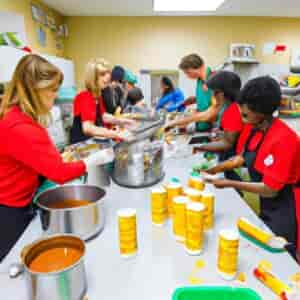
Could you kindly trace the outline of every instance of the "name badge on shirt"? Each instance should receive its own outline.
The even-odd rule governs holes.
[[[271,154],[267,156],[264,161],[265,166],[269,167],[269,166],[273,165],[274,161],[274,159],[273,154],[272,156]]]

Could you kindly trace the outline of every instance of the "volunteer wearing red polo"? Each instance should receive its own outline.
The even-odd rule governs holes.
[[[291,244],[288,248],[289,252],[295,257],[297,252],[296,248],[300,249],[300,235],[299,226],[300,216],[297,212],[296,208],[298,207],[300,199],[297,184],[299,184],[299,157],[300,145],[299,136],[282,121],[273,117],[274,112],[278,109],[281,99],[281,92],[278,83],[273,79],[269,77],[262,77],[249,81],[243,89],[240,96],[240,102],[243,119],[247,122],[239,138],[237,149],[238,154],[243,155],[247,167],[251,178],[251,182],[242,182],[224,179],[208,180],[218,188],[231,187],[241,190],[256,193],[260,195],[260,206],[261,204],[260,216],[265,223],[269,226],[276,235],[284,237]]]
[[[239,76],[233,72],[225,71],[220,71],[208,80],[207,85],[213,91],[216,102],[220,107],[215,124],[215,127],[224,132],[224,136],[217,141],[202,145],[201,149],[205,151],[222,152],[227,152],[227,157],[229,157],[228,151],[232,150],[235,145],[239,135],[243,128],[243,123],[240,109],[236,101],[241,87],[241,81]],[[231,155],[235,155],[233,151]]]
[[[63,79],[62,73],[46,60],[36,55],[27,55],[21,59],[17,66],[0,106],[0,147],[0,226],[1,230],[0,247],[0,261],[5,257],[29,224],[33,216],[31,204],[34,195],[39,185],[39,175],[61,184],[76,178],[84,174],[89,164],[89,159],[72,163],[64,163],[59,153],[48,135],[47,131],[43,126],[57,95],[58,89]]]
[[[110,124],[119,125],[131,125],[135,122],[125,119],[118,119],[107,113],[101,93],[104,88],[107,87],[109,82],[110,82],[111,72],[109,65],[104,59],[97,59],[91,61],[87,64],[85,78],[85,90],[79,93],[76,97],[74,103],[74,118],[71,130],[71,143],[76,143],[87,140],[92,137],[100,137],[116,139],[125,139],[122,134],[110,129]]]

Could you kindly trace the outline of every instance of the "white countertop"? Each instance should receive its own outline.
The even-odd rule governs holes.
[[[152,227],[150,208],[150,189],[132,190],[122,188],[113,184],[108,190],[106,201],[107,217],[105,229],[99,237],[87,243],[87,251],[85,260],[88,279],[88,294],[89,300],[165,300],[170,299],[175,288],[189,285],[188,279],[197,260],[204,260],[206,264],[205,268],[198,271],[197,276],[203,280],[206,285],[231,285],[235,283],[223,281],[217,274],[216,269],[217,245],[217,233],[224,228],[234,228],[239,216],[246,217],[255,222],[261,224],[261,222],[234,190],[229,189],[217,190],[210,186],[208,188],[216,193],[216,220],[215,229],[208,234],[204,253],[200,256],[192,257],[186,254],[181,244],[177,243],[173,237],[170,223],[162,228]],[[275,295],[255,279],[252,274],[254,267],[263,259],[272,263],[274,272],[287,281],[289,276],[299,271],[299,267],[288,254],[272,254],[255,246],[241,237],[239,268],[240,272],[245,272],[247,280],[245,286],[252,288],[258,292],[264,300],[276,299]],[[0,281],[1,299],[10,300],[26,300],[25,283],[22,276],[16,279],[9,279],[7,274],[8,264],[18,261],[19,250],[25,245],[41,235],[39,220],[37,217],[29,227],[10,254],[0,266]],[[128,208],[126,207],[136,208],[138,219],[138,235],[139,251],[137,256],[129,260],[122,259],[119,254],[117,221],[116,212],[119,208]],[[186,184],[189,171],[197,160],[196,156],[190,158],[168,159],[166,163],[166,180],[176,175]]]

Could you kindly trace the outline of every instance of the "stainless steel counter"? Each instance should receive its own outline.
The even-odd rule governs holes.
[[[261,223],[255,215],[235,191],[229,189],[219,190],[209,187],[216,194],[216,221],[215,230],[207,234],[205,251],[201,256],[195,257],[188,256],[183,249],[182,245],[177,243],[173,237],[170,224],[163,228],[159,228],[151,226],[150,201],[150,189],[130,190],[113,185],[108,191],[106,202],[107,212],[107,220],[105,229],[99,237],[87,244],[86,265],[88,280],[88,300],[164,300],[171,299],[172,292],[178,287],[189,285],[189,277],[196,261],[200,259],[205,261],[206,266],[197,273],[198,277],[204,280],[206,285],[235,285],[224,281],[216,274],[217,238],[217,234],[220,229],[234,227],[238,217],[243,216],[253,221]],[[299,271],[299,267],[288,254],[271,254],[253,245],[241,238],[240,257],[240,271],[246,273],[247,280],[246,285],[258,292],[264,300],[276,299],[276,296],[255,279],[252,274],[253,268],[263,259],[271,262],[276,273],[286,280],[291,275]],[[40,226],[39,221],[36,217],[16,246],[0,267],[0,281],[1,299],[12,300],[26,300],[25,285],[22,277],[15,279],[9,279],[7,273],[8,264],[17,261],[20,249],[26,244],[37,238],[40,234]],[[116,210],[126,207],[132,207],[137,209],[138,219],[138,232],[139,252],[135,258],[128,260],[122,259],[119,254]],[[183,183],[187,181],[189,170],[197,160],[195,156],[191,158],[168,159],[166,163],[166,179],[175,176],[179,177]]]

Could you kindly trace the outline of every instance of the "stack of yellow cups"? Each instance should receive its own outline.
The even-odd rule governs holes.
[[[204,182],[201,178],[201,177],[193,175],[191,175],[188,182],[188,186],[191,188],[201,191],[203,191],[205,187],[205,183]]]
[[[178,182],[171,182],[166,186],[168,201],[168,213],[170,217],[172,217],[174,212],[173,209],[173,199],[178,196],[181,196],[182,194],[182,185]]]
[[[166,222],[168,218],[168,208],[167,191],[162,187],[158,187],[160,188],[154,188],[151,193],[151,202],[152,222],[153,224],[159,226],[163,226]]]
[[[173,230],[176,240],[181,242],[185,241],[186,229],[186,206],[189,201],[188,197],[182,196],[178,196],[173,199],[173,207],[174,211],[173,220]]]
[[[191,188],[188,188],[184,190],[184,193],[191,201],[196,202],[201,202],[202,196],[202,195],[201,191]]]
[[[238,269],[239,242],[239,236],[237,232],[232,230],[222,230],[219,234],[219,239],[218,262],[218,272],[222,278],[226,280],[230,280],[234,279],[237,273]]]
[[[203,191],[205,192],[202,192],[201,202],[205,205],[206,209],[205,214],[204,228],[205,230],[209,230],[213,228],[214,226],[214,214],[215,198],[213,194],[209,192]]]
[[[203,204],[195,202],[189,202],[186,207],[186,231],[185,248],[186,252],[190,255],[198,255],[202,252],[203,248],[204,240],[204,214],[205,208]]]
[[[118,216],[119,234],[120,252],[121,256],[126,258],[131,257],[136,255],[138,247],[137,244],[137,229],[136,214],[136,210],[132,209],[120,209],[117,214]]]

